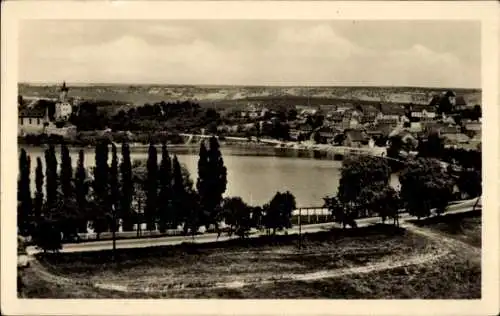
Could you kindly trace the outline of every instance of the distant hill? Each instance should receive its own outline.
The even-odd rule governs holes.
[[[162,101],[169,102],[180,100],[196,100],[202,105],[223,107],[245,105],[249,102],[279,103],[285,100],[287,104],[294,103],[298,105],[310,104],[315,105],[320,104],[324,105],[356,100],[356,103],[388,103],[403,104],[407,103],[428,104],[433,95],[450,89],[464,97],[468,104],[481,104],[481,89],[461,89],[445,88],[441,89],[416,87],[345,87],[340,86],[328,87],[318,87],[282,86],[278,87],[266,86],[228,86],[154,85],[100,84],[82,84],[74,85],[68,84],[70,89],[69,96],[87,99],[115,101],[129,103],[133,105],[142,105],[146,103],[153,103]],[[18,88],[20,94],[27,97],[45,97],[54,98],[58,96],[60,86],[55,84],[47,85],[19,83]]]

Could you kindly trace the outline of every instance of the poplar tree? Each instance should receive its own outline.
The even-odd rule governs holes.
[[[113,237],[113,258],[115,258],[116,242],[117,220],[117,211],[119,207],[119,195],[120,189],[119,191],[118,168],[118,162],[116,145],[112,142],[112,161],[110,171],[110,184],[109,201],[109,205],[111,208],[111,226]]]
[[[54,207],[57,202],[58,198],[58,184],[57,163],[54,144],[50,144],[48,149],[45,150],[45,154],[46,176],[45,174],[46,182],[46,205],[49,212]]]
[[[80,216],[78,213],[78,206],[76,202],[73,181],[73,171],[72,162],[68,147],[66,144],[61,144],[61,159],[60,178],[62,197],[62,203],[57,207],[57,211],[59,214],[60,227],[65,236],[75,236],[78,232],[78,228],[81,222]]]
[[[107,142],[101,142],[96,146],[95,153],[95,163],[93,187],[94,191],[94,197],[93,214],[92,218],[94,223],[94,228],[97,234],[97,238],[99,239],[100,235],[106,228],[107,216],[109,212],[108,184],[108,178],[109,170],[107,162],[108,158],[108,146]]]
[[[172,163],[170,159],[166,144],[164,142],[162,145],[162,158],[160,166],[159,175],[159,194],[158,201],[159,203],[158,208],[160,224],[160,230],[163,232],[168,226],[175,227],[177,226],[177,221],[175,215],[172,211],[172,167]]]
[[[145,215],[147,223],[148,229],[151,230],[155,229],[155,221],[157,205],[158,189],[158,173],[157,152],[156,147],[151,143],[149,147],[148,154],[147,166],[146,191],[146,196]]]
[[[120,202],[121,200],[120,213],[121,217],[123,220],[124,230],[131,230],[133,224],[131,218],[131,205],[134,192],[134,187],[132,171],[132,166],[130,156],[130,149],[128,143],[122,143],[122,161],[120,165],[121,179],[121,193]]]
[[[61,181],[61,186],[64,200],[72,199],[73,195],[72,178],[73,174],[71,158],[67,145],[63,144],[61,146],[61,169],[60,173]]]
[[[21,152],[19,160],[19,167],[18,190],[18,214],[17,218],[18,226],[21,235],[26,235],[29,233],[29,229],[33,208],[33,202],[31,197],[30,184],[30,158],[26,153],[25,149],[21,149]]]
[[[216,138],[212,136],[209,141],[209,147],[207,151],[203,144],[200,148],[200,159],[198,165],[199,179],[198,177],[197,187],[200,197],[201,204],[206,216],[205,223],[217,225],[218,212],[220,211],[220,207],[227,184],[227,171],[220,150],[220,146]]]
[[[202,220],[205,224],[209,224],[209,200],[208,202],[209,194],[209,182],[208,175],[209,177],[208,168],[208,152],[204,143],[205,142],[201,142],[200,147],[198,165],[198,177],[196,185],[197,190],[200,197],[200,206],[202,210]]]
[[[42,161],[40,157],[38,157],[37,160],[37,164],[35,174],[35,185],[36,187],[34,205],[34,215],[36,224],[39,225],[41,220],[43,203],[44,196],[43,189],[44,177],[43,172]]]
[[[81,221],[86,224],[86,220],[88,219],[87,208],[87,196],[89,189],[87,178],[86,170],[84,166],[84,151],[80,150],[76,169],[75,174],[75,191],[79,217],[83,220]],[[86,225],[82,225],[80,228],[85,231]]]
[[[184,222],[184,229],[187,233],[185,202],[187,198],[187,194],[185,189],[184,182],[180,165],[178,159],[176,155],[174,155],[172,163],[173,174],[172,189],[172,203],[174,215],[178,221],[183,220]]]

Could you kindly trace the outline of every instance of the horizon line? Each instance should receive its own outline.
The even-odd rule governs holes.
[[[62,80],[64,81],[55,81],[40,82],[34,81],[30,82],[24,81],[19,81],[17,85],[39,86],[43,85],[48,86],[55,86],[60,85],[65,81],[66,85],[81,86],[141,86],[167,86],[184,87],[188,86],[195,87],[254,87],[285,88],[406,88],[429,89],[449,89],[472,90],[478,90],[482,91],[482,87],[458,87],[444,86],[440,87],[430,86],[395,85],[356,85],[340,84],[336,85],[332,84],[329,85],[325,84],[268,84],[210,84],[206,83],[202,84],[191,83],[193,84],[181,83],[146,83],[106,82],[71,82]]]

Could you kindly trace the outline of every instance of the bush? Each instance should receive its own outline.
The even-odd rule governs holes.
[[[42,249],[45,252],[50,251],[54,252],[58,252],[62,247],[61,233],[56,224],[53,221],[43,220],[36,229],[34,239],[35,245]]]

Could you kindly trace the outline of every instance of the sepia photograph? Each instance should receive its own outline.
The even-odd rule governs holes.
[[[17,131],[10,130],[14,151],[1,169],[10,168],[16,183],[8,182],[17,198],[17,211],[3,206],[1,213],[10,212],[16,225],[9,233],[17,245],[16,299],[263,299],[396,300],[401,299],[482,300],[484,238],[483,197],[484,190],[483,111],[498,104],[484,104],[482,68],[482,25],[481,20],[329,18],[246,19],[210,18],[102,18],[31,18],[17,21],[16,79],[13,83],[18,105],[7,105],[17,116]],[[2,129],[2,146],[7,139]]]

